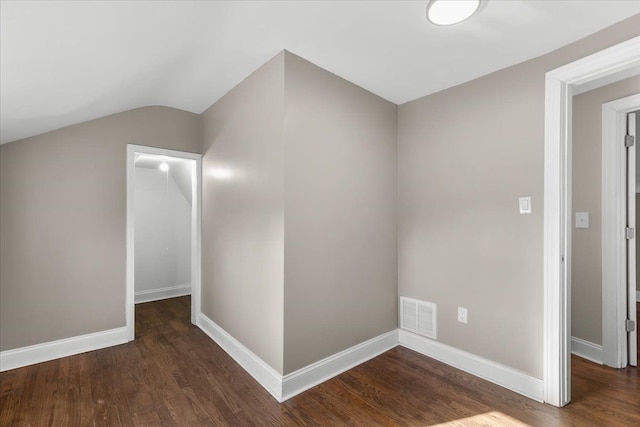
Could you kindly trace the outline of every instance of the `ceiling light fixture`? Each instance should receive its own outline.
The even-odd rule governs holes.
[[[432,24],[443,26],[451,25],[459,23],[469,18],[479,10],[481,4],[481,0],[430,0],[427,6],[427,18]]]
[[[169,166],[167,162],[164,162],[159,165],[159,169],[164,172],[167,172],[169,170]]]

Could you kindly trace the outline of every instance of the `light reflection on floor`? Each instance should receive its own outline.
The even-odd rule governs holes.
[[[458,427],[481,426],[493,427],[497,426],[504,427],[502,426],[515,427],[526,427],[530,426],[514,418],[497,411],[493,411],[491,412],[485,413],[436,425],[430,427]]]

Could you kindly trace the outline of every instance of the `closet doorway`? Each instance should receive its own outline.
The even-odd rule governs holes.
[[[196,325],[200,309],[201,223],[201,155],[197,154],[129,144],[127,148],[127,255],[126,278],[126,325],[130,342],[135,338],[135,304],[191,294],[191,322]]]

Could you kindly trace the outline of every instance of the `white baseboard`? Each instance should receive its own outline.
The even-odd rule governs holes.
[[[379,355],[393,348],[398,344],[538,401],[542,401],[543,391],[543,381],[511,368],[415,334],[402,330],[393,330],[321,360],[294,372],[283,376],[216,324],[201,312],[198,317],[198,326],[269,392],[277,401],[282,402]],[[0,372],[64,357],[121,344],[128,342],[127,327],[123,327],[109,330],[11,350],[0,352]],[[574,345],[582,346],[594,351],[602,347],[572,337],[572,351],[576,352]],[[580,355],[591,360],[595,358]]]
[[[135,292],[135,304],[154,301],[170,298],[188,295],[192,294],[191,293],[191,285],[189,284],[175,286],[141,291]]]
[[[229,334],[204,314],[199,313],[197,325],[201,329],[211,338],[228,354],[275,398],[282,403],[282,375],[270,366],[246,347]]]
[[[398,344],[398,331],[397,329],[376,337],[328,357],[284,376],[282,387],[282,402],[340,374],[385,352],[397,346]]]
[[[402,330],[391,331],[312,364],[290,374],[283,376],[203,314],[199,315],[198,326],[208,335],[270,393],[277,401],[282,402],[381,354],[399,344],[422,354],[479,377],[540,402],[543,400],[543,380],[536,378],[517,370],[409,332]]]
[[[282,402],[295,396],[364,362],[371,359],[396,346],[398,342],[396,329],[328,357],[285,376],[284,377],[205,315],[200,313],[198,326],[210,337],[277,400]]]
[[[571,337],[571,352],[576,355],[583,358],[602,365],[603,363],[603,350],[602,346],[575,337]]]
[[[0,372],[18,368],[86,352],[126,343],[128,339],[126,326],[109,330],[69,338],[0,352]]]
[[[410,349],[466,372],[479,377],[540,402],[543,402],[543,380],[534,377],[512,368],[438,342],[403,330],[399,330],[399,344]]]

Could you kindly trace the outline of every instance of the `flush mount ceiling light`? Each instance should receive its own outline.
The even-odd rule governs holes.
[[[431,23],[442,26],[457,24],[469,18],[479,10],[481,4],[481,0],[430,0],[427,6],[427,18]]]

